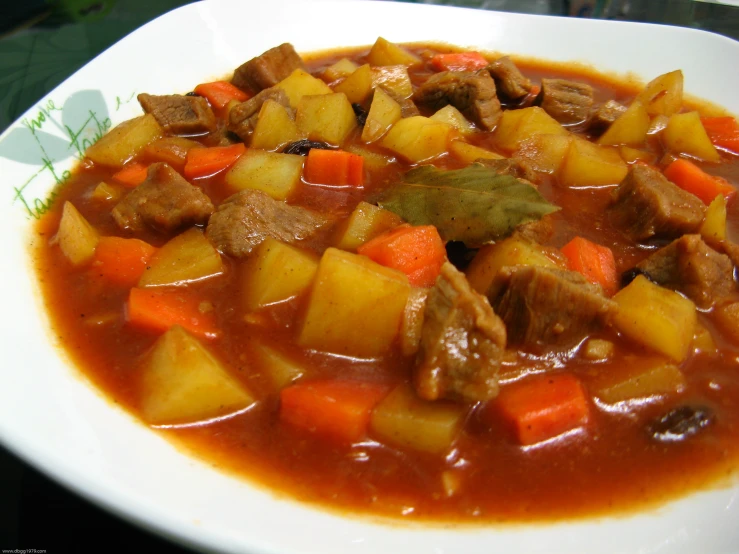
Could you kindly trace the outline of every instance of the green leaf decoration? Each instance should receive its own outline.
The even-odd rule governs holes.
[[[510,175],[498,173],[493,169],[477,163],[466,168],[457,170],[440,170],[432,166],[421,166],[406,173],[404,181],[385,191],[377,202],[380,206],[397,214],[413,225],[435,225],[444,240],[462,241],[467,246],[473,248],[508,236],[521,224],[533,221],[560,209],[546,201],[534,186]]]

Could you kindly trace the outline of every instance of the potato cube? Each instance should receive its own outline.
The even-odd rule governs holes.
[[[138,287],[157,286],[170,286],[183,285],[221,274],[224,270],[221,255],[208,240],[200,229],[193,227],[169,241],[157,251],[138,283]]]
[[[284,90],[288,97],[292,108],[296,109],[300,100],[303,96],[321,95],[334,93],[326,83],[319,79],[314,77],[302,69],[295,69],[292,74],[284,79],[275,86]]]
[[[413,93],[413,89],[409,74],[406,66],[402,65],[392,65],[381,67],[372,67],[372,82],[375,89],[382,87],[384,89],[395,98],[404,99],[410,98]]]
[[[472,123],[466,119],[464,115],[456,108],[450,104],[442,108],[433,114],[430,119],[448,124],[459,131],[460,134],[467,135],[474,133],[476,129]]]
[[[395,158],[380,154],[376,152],[354,144],[348,144],[343,148],[348,152],[362,156],[364,161],[364,168],[372,170],[380,170],[392,163],[396,162]]]
[[[113,203],[119,201],[128,191],[123,187],[105,182],[101,182],[96,186],[91,195],[94,200],[101,202],[108,202]]]
[[[87,148],[85,155],[94,162],[103,165],[119,168],[132,158],[146,146],[163,135],[163,130],[152,114],[147,114],[127,121],[116,126],[96,142]]]
[[[369,63],[373,66],[404,65],[408,66],[417,64],[422,61],[419,57],[394,43],[390,42],[379,36],[369,53],[367,59]]]
[[[682,107],[683,95],[683,75],[681,70],[677,70],[664,74],[656,78],[646,85],[644,89],[640,92],[637,98],[646,108],[648,115],[664,115],[669,116],[679,111]]]
[[[378,87],[375,90],[370,107],[362,133],[361,138],[364,142],[372,142],[381,138],[401,117],[401,106],[389,95],[382,88]]]
[[[702,123],[698,112],[694,111],[686,113],[675,114],[671,116],[661,136],[664,143],[671,152],[690,155],[711,162],[720,162],[720,156],[708,136]]]
[[[341,224],[336,233],[335,246],[340,249],[350,251],[356,251],[357,247],[380,234],[401,224],[403,220],[397,215],[378,206],[362,201],[356,207],[347,219]]]
[[[447,141],[452,130],[449,125],[435,121],[423,116],[415,116],[398,120],[381,140],[380,144],[394,153],[413,163],[416,163],[434,158],[447,151]]]
[[[256,149],[247,149],[226,174],[225,181],[228,186],[236,190],[253,189],[260,190],[279,200],[284,200],[294,192],[299,185],[304,160],[304,156],[269,152]]]
[[[372,357],[381,355],[387,351],[395,340],[410,289],[406,276],[399,271],[381,266],[365,257],[329,247],[322,256],[299,333],[298,343],[305,347],[349,356]]]
[[[343,81],[334,87],[335,93],[344,93],[351,103],[363,103],[368,97],[372,91],[372,73],[369,63],[360,67]]]
[[[649,116],[645,107],[639,100],[635,100],[628,109],[615,120],[598,140],[598,144],[605,145],[618,145],[639,146],[645,143],[650,122]]]
[[[710,241],[721,241],[726,239],[726,232],[727,206],[726,197],[722,194],[718,194],[706,209],[704,220],[699,231],[702,236]]]
[[[58,231],[55,237],[63,254],[73,266],[82,266],[91,260],[94,255],[99,239],[98,233],[92,226],[68,200],[64,205]]]
[[[305,290],[312,281],[318,266],[317,255],[283,243],[271,237],[267,237],[253,252],[244,265],[242,272],[242,292],[243,306],[247,312],[253,311],[261,307],[293,297]]]
[[[621,157],[626,163],[631,164],[635,163],[639,161],[649,164],[654,164],[656,161],[656,155],[650,152],[625,146],[620,146],[618,150]]]
[[[512,152],[519,148],[522,142],[538,134],[567,135],[568,131],[541,108],[536,106],[517,110],[504,110],[495,132],[495,138],[497,146],[505,151]]]
[[[343,92],[317,96],[304,96],[298,104],[296,118],[298,129],[311,140],[327,143],[336,146],[340,146],[357,126],[356,116],[350,102]]]
[[[419,398],[409,385],[401,384],[376,406],[372,414],[370,426],[372,433],[382,440],[398,446],[435,454],[444,454],[450,450],[459,432],[467,412],[466,406],[441,401],[431,402]]]
[[[338,79],[346,77],[355,71],[359,66],[347,58],[343,58],[325,69],[322,74],[323,78],[329,82],[335,81]]]
[[[522,142],[519,149],[516,153],[517,156],[528,161],[534,170],[550,174],[558,172],[564,160],[572,142],[573,136],[569,134],[538,134]]]
[[[504,156],[486,149],[470,144],[460,139],[456,139],[449,142],[449,152],[456,158],[468,165],[479,159],[503,159]]]
[[[261,107],[251,139],[250,146],[254,148],[273,151],[300,139],[301,135],[293,118],[285,106],[269,98]]]
[[[694,352],[701,353],[715,354],[717,350],[716,343],[710,331],[702,324],[697,323],[696,328],[691,347]]]
[[[680,391],[686,384],[685,378],[677,366],[664,358],[658,357],[652,357],[630,356],[616,367],[610,366],[603,366],[598,374],[590,383],[589,390],[602,401],[611,404],[636,399],[644,399]]]
[[[300,364],[292,360],[279,351],[259,342],[254,341],[251,346],[251,352],[259,365],[261,372],[267,375],[274,390],[278,391],[300,378],[306,373],[306,369]]]
[[[681,362],[686,356],[691,344],[697,322],[696,308],[693,302],[678,293],[659,286],[651,282],[640,274],[626,287],[617,293],[612,299],[619,305],[613,321],[615,328],[634,341],[665,355],[677,362]]]
[[[581,139],[574,139],[568,150],[559,172],[560,181],[566,186],[578,187],[617,184],[628,174],[628,167],[621,157],[616,148],[600,146]]]
[[[615,344],[609,340],[592,338],[587,340],[581,351],[582,356],[589,360],[603,361],[611,358],[615,351]]]
[[[215,357],[196,339],[179,326],[174,326],[157,340],[144,365],[141,386],[141,409],[144,420],[153,425],[184,424],[226,415],[245,409],[254,403],[254,399],[245,386],[231,376],[221,362]]]

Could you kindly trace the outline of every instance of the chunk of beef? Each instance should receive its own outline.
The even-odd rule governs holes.
[[[164,163],[154,163],[149,167],[146,180],[123,198],[115,207],[112,212],[113,219],[121,229],[139,233],[148,226],[157,231],[170,232],[182,227],[197,224],[204,224],[214,210],[213,204],[200,188],[193,186],[168,165]]]
[[[498,392],[498,374],[506,340],[506,332],[502,321],[497,317],[484,297],[472,290],[464,275],[449,263],[445,263],[426,303],[420,345],[414,376],[415,387],[419,396],[428,400],[447,398],[472,402],[487,400],[496,396]]]
[[[255,190],[244,190],[227,199],[210,218],[206,232],[208,238],[222,252],[235,257],[245,257],[268,236],[287,243],[294,243],[307,239],[334,221],[330,217],[299,206],[292,206],[282,201],[276,200],[263,192]]]
[[[655,252],[635,267],[649,275],[650,279],[658,284],[681,292],[702,308],[709,308],[722,299],[726,298],[735,290],[734,267],[729,257],[714,250],[705,243],[699,234],[685,235]]]
[[[551,239],[554,234],[554,214],[548,214],[537,220],[524,223],[518,225],[515,232],[525,239],[541,244],[545,243]],[[559,253],[558,249],[552,248],[554,252],[555,249]]]
[[[494,159],[479,159],[474,162],[493,169],[496,173],[510,175],[519,179],[525,180],[531,183],[537,183],[540,177],[527,161],[514,156],[510,158]]]
[[[231,83],[243,90],[257,92],[275,85],[287,77],[296,69],[306,69],[302,59],[290,43],[283,43],[244,63],[235,70]]]
[[[425,307],[429,292],[429,289],[412,287],[403,314],[400,331],[400,342],[403,355],[408,356],[416,354],[420,344],[423,326]]]
[[[136,96],[145,113],[151,113],[164,130],[174,135],[200,135],[215,131],[217,124],[216,119],[207,100],[200,96],[164,95],[159,96],[143,93]]]
[[[531,81],[523,75],[512,60],[508,56],[504,56],[490,64],[487,68],[493,78],[498,89],[503,96],[513,100],[521,98],[527,95],[532,87]]]
[[[719,243],[718,247],[729,257],[736,268],[739,268],[739,245],[729,240],[724,240]]]
[[[610,319],[616,308],[616,304],[605,296],[599,287],[588,282],[580,273],[534,266],[502,267],[491,285],[489,298],[492,306],[505,323],[510,344],[517,344],[536,349],[551,347],[569,347],[586,337],[589,333],[601,329]]]
[[[414,97],[417,103],[436,110],[450,104],[456,108],[468,118],[476,123],[486,130],[492,130],[501,115],[501,106],[496,94],[495,82],[486,71],[476,73],[447,71],[432,75],[416,92]]]
[[[615,120],[627,110],[627,107],[614,100],[608,100],[607,102],[599,107],[593,115],[589,124],[589,130],[593,132],[600,133],[604,132]]]
[[[675,238],[685,233],[694,232],[702,222],[706,206],[695,196],[685,191],[669,181],[657,170],[641,165],[634,165],[624,179],[613,193],[613,202],[609,209],[612,222],[627,236],[636,241],[646,240],[654,236],[669,238]]]
[[[262,91],[246,101],[235,106],[230,110],[229,115],[228,130],[234,133],[246,142],[253,131],[256,124],[257,118],[263,104],[268,100],[273,100],[283,105],[292,113],[288,97],[284,90],[277,88],[269,88]]]
[[[541,107],[558,122],[565,124],[577,124],[586,121],[590,114],[593,104],[593,88],[588,84],[561,79],[550,79],[544,78],[542,81],[540,97]]]

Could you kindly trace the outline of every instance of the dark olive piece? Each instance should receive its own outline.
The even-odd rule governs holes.
[[[186,96],[198,97],[202,95],[200,95],[197,93],[193,91],[192,91],[185,93],[185,97]]]
[[[356,103],[352,103],[352,107],[354,111],[358,125],[362,127],[365,125],[368,113],[360,104]]]
[[[637,276],[642,275],[648,279],[649,281],[654,282],[654,279],[645,271],[637,267],[634,267],[624,272],[621,276],[621,286],[625,287],[631,283]]]
[[[461,241],[449,241],[446,245],[447,256],[449,260],[455,267],[461,271],[464,271],[474,257],[478,250],[469,248]]]
[[[329,150],[333,148],[329,144],[309,140],[307,139],[303,139],[289,144],[284,148],[283,153],[290,154],[295,154],[304,156],[307,155],[310,150],[314,148],[319,149],[325,149]]]
[[[714,418],[712,411],[708,408],[704,407],[695,407],[685,405],[673,409],[660,418],[650,423],[648,427],[648,430],[652,438],[661,442],[675,442],[685,440],[713,422]]]

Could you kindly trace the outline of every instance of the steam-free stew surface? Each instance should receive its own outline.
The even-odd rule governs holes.
[[[105,199],[98,184],[109,183],[113,193],[130,193],[113,175],[120,169],[87,160],[60,193],[52,211],[39,223],[38,274],[56,333],[77,365],[112,399],[213,465],[251,478],[303,500],[352,511],[448,519],[525,520],[582,516],[644,507],[719,481],[736,467],[739,411],[738,344],[715,314],[718,304],[700,307],[685,355],[677,360],[629,336],[611,322],[565,346],[507,344],[499,362],[500,393],[484,400],[449,397],[430,402],[417,399],[413,379],[418,353],[404,354],[395,328],[391,330],[391,344],[378,354],[359,356],[299,344],[310,306],[312,281],[285,300],[259,307],[247,306],[244,276],[260,251],[258,246],[249,256],[220,255],[222,267],[211,276],[161,288],[116,282],[95,258],[75,265],[55,241],[65,203],[70,201],[101,237],[134,237],[158,249],[193,225],[162,233],[147,226],[135,232],[123,231],[110,215],[118,200]],[[162,349],[164,330],[131,323],[131,287],[144,291],[174,291],[197,298],[195,315],[210,318],[214,332],[176,328],[167,332],[170,348],[184,347],[201,366],[215,362],[238,391],[231,394],[234,410],[211,411],[210,417],[173,417],[146,406],[153,349]],[[564,270],[572,268],[558,250],[578,236],[612,250],[618,278],[671,240],[633,240],[607,214],[617,182],[571,187],[558,171],[535,173],[537,189],[548,202],[562,209],[550,215],[553,230],[536,245]],[[323,186],[301,180],[286,202],[332,216],[333,224],[296,248],[317,264],[328,248],[337,246],[338,230],[361,200],[373,204],[417,165],[432,165],[442,170],[462,169],[473,161],[448,152],[416,163],[376,141],[362,141],[360,125],[343,140],[340,148],[365,155],[362,185]],[[535,383],[537,376],[559,383],[581,400],[585,415],[573,410],[574,423],[529,441],[511,426],[503,405],[517,385]],[[308,416],[309,426],[284,411],[303,399],[305,385],[365,384],[365,426],[348,439],[352,431],[323,429],[327,420]],[[377,431],[383,410],[392,412],[391,396],[457,415],[457,427],[447,448],[425,450]],[[642,153],[643,161],[623,163],[624,172],[639,162],[663,171],[674,159],[687,158],[712,175],[722,175],[731,186],[739,185],[739,158],[728,149],[718,149],[719,161],[708,162],[670,150],[660,132],[631,147]],[[519,62],[518,67],[535,86],[551,76],[593,85],[594,109],[611,98],[629,107],[641,87],[616,83],[580,69]],[[634,394],[604,391],[603,381],[624,382],[638,365],[668,366],[665,386],[638,388]],[[307,58],[307,70],[335,88],[345,77],[327,77],[324,70],[345,57],[359,66],[367,62],[368,49]],[[406,49],[423,60],[407,69],[415,90],[439,70],[431,56],[445,48],[425,46]],[[481,130],[448,135],[502,156],[521,156],[521,149],[501,149],[497,133]],[[236,191],[226,183],[228,169],[211,176],[188,179],[208,195],[216,207]],[[669,441],[658,439],[658,420],[683,409],[693,418],[690,431]],[[207,146],[241,142],[222,132],[231,106],[214,107],[218,131],[188,138]],[[457,243],[446,247],[463,270],[478,250]],[[736,239],[739,216],[733,196],[728,193],[727,240]],[[522,109],[535,103],[536,90],[515,101],[504,99],[503,109]],[[569,132],[594,141],[600,134],[583,122],[566,128]],[[161,160],[145,149],[132,161],[147,165]],[[399,282],[410,291],[404,274],[392,270],[388,279]],[[274,366],[290,366],[290,377],[275,378]],[[357,327],[376,316],[370,311],[356,314]],[[585,355],[586,348],[605,345],[606,354]],[[329,420],[344,416],[316,403]],[[739,300],[733,288],[720,306]],[[419,103],[422,116],[436,111]],[[373,96],[359,102],[367,112]],[[187,379],[175,373],[158,379]],[[612,152],[629,154],[615,145]]]

